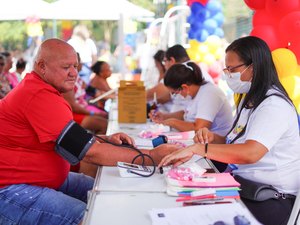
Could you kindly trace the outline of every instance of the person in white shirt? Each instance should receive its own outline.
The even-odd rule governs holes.
[[[240,101],[232,128],[225,138],[212,132],[205,128],[199,130],[194,139],[197,143],[167,156],[162,160],[159,166],[165,166],[170,164],[179,165],[187,161],[195,154],[226,163],[231,163],[232,173],[250,181],[272,185],[278,192],[277,198],[270,198],[260,201],[241,196],[242,200],[252,213],[262,224],[271,225],[287,224],[296,196],[300,187],[300,142],[298,121],[296,109],[284,88],[280,82],[272,58],[270,49],[262,39],[252,36],[248,36],[236,40],[227,47],[225,59],[226,67],[224,71],[228,85],[236,93],[246,93],[245,97]],[[242,192],[247,190],[250,185],[242,185]]]
[[[90,68],[97,60],[97,48],[94,42],[90,37],[90,33],[88,29],[85,25],[81,24],[79,24],[74,28],[73,33],[71,38],[68,42],[79,54],[81,58],[82,62],[82,68],[80,72],[79,71],[79,75],[83,81],[87,84],[89,84],[90,80],[90,76],[92,72]]]
[[[185,105],[184,109],[173,113],[151,112],[150,117],[154,122],[169,126],[179,131],[199,130],[201,128],[205,127],[222,136],[226,135],[230,128],[232,123],[232,114],[230,105],[226,98],[225,94],[214,84],[206,81],[203,76],[201,70],[198,65],[192,62],[186,62],[184,63],[179,63],[175,64],[168,69],[165,75],[164,82],[165,86],[168,88],[169,92],[177,95]]]

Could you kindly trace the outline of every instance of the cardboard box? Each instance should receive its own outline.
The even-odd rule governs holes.
[[[123,80],[121,81],[120,82],[120,86],[118,90],[118,122],[121,123],[146,123],[147,116],[146,113],[146,91],[144,86],[143,81],[127,81]]]

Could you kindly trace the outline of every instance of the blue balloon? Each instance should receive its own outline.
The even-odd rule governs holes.
[[[224,21],[224,16],[222,12],[219,12],[215,14],[212,18],[213,19],[217,22],[219,28],[220,27],[223,25]]]
[[[196,35],[196,39],[200,42],[206,42],[204,41],[208,38],[209,34],[208,31],[205,30],[205,29],[201,29],[203,30],[198,31]]]
[[[187,22],[190,24],[194,23],[195,19],[195,17],[192,13],[191,15],[187,17]]]
[[[211,16],[215,15],[217,13],[222,11],[222,6],[220,2],[216,0],[212,0],[208,1],[208,2],[206,6],[207,10],[209,10],[211,14]]]
[[[217,22],[213,19],[208,19],[204,21],[203,25],[204,29],[206,29],[209,34],[211,35],[213,34],[215,30],[218,26]]]
[[[224,32],[222,28],[218,27],[217,27],[214,32],[214,35],[219,36],[217,37],[223,38],[224,36]]]
[[[194,22],[196,23],[190,24],[190,29],[197,31],[203,29],[203,23],[199,22]]]
[[[197,36],[195,31],[194,31],[190,29],[188,33],[188,38],[191,39],[196,39],[196,35]]]
[[[204,11],[206,9],[205,6],[204,7],[201,3],[197,2],[194,2],[191,6],[191,10],[192,14],[196,14],[200,11]]]

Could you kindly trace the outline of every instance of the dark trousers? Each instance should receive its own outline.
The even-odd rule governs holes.
[[[264,201],[261,202],[253,201],[247,199],[241,198],[243,202],[247,207],[251,213],[255,216],[258,221],[265,225],[286,225],[289,219],[295,200],[295,198],[291,198],[283,199],[282,198],[276,199],[271,199]]]

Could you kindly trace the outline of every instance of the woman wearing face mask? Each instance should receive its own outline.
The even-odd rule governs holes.
[[[167,156],[162,161],[159,166],[163,166],[171,164],[178,165],[188,160],[195,154],[225,163],[230,163],[233,175],[237,175],[252,182],[257,182],[272,185],[279,193],[277,198],[268,198],[264,200],[242,195],[242,192],[247,191],[251,185],[242,185],[241,199],[257,219],[263,224],[270,225],[287,224],[297,193],[300,188],[300,141],[296,110],[291,100],[279,80],[272,58],[270,50],[264,41],[256,37],[250,36],[238,39],[227,47],[225,59],[226,67],[223,72],[228,75],[227,82],[234,92],[246,93],[245,97],[240,101],[232,128],[225,138],[212,132],[205,128],[198,131],[194,139],[197,143]]]
[[[218,87],[211,83],[204,80],[199,66],[192,62],[184,62],[186,63],[176,64],[170,67],[167,71],[164,79],[164,83],[172,95],[177,95],[184,99],[184,101],[189,101],[185,109],[186,110],[179,111],[172,113],[165,113],[153,111],[149,115],[153,122],[160,123],[171,127],[179,131],[199,130],[201,128],[205,127],[222,136],[226,135],[230,128],[232,123],[232,115],[231,108],[224,94]]]

